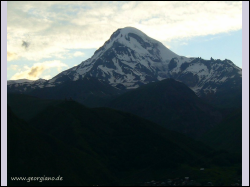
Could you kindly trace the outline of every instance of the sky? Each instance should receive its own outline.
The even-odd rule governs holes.
[[[190,57],[200,57],[204,59],[228,59],[234,62],[238,67],[242,68],[242,2],[228,2],[224,1],[214,2],[197,2],[193,1],[185,2],[171,2],[167,1],[151,2],[110,2],[62,1],[64,2],[52,1],[25,2],[21,1],[17,2],[7,1],[7,80],[26,79],[35,80],[40,78],[49,79],[55,76],[60,72],[79,64],[93,55],[95,51],[104,44],[117,29],[129,26],[137,28],[149,36],[161,42],[168,48],[178,55]]]

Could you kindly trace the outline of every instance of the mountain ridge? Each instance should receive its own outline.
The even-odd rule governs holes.
[[[172,78],[180,81],[184,83],[190,88],[199,96],[210,101],[215,104],[222,98],[224,93],[232,92],[233,96],[229,97],[225,96],[224,100],[221,104],[229,103],[231,99],[234,95],[240,96],[242,84],[242,70],[227,59],[223,60],[215,59],[206,60],[199,58],[189,58],[177,55],[166,47],[160,42],[147,36],[146,34],[137,29],[130,27],[116,30],[106,42],[94,53],[92,57],[82,62],[78,65],[62,72],[47,81],[36,83],[34,82],[30,83],[16,84],[8,85],[8,90],[22,93],[26,93],[32,90],[47,87],[55,87],[68,80],[75,81],[83,79],[87,77],[93,77],[119,89],[134,89],[140,86],[152,82],[156,82],[168,78]],[[237,101],[236,106],[241,106],[240,101]]]

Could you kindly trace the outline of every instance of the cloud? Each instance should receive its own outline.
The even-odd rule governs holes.
[[[79,51],[77,51],[72,55],[76,57],[80,56],[84,56],[84,53]]]
[[[68,66],[60,61],[56,60],[52,61],[46,61],[42,63],[35,63],[32,67],[24,66],[23,68],[24,70],[17,73],[11,77],[11,80],[24,79],[35,80],[39,78],[43,78],[46,79],[50,78],[50,75],[42,75],[45,70],[49,70],[52,68],[57,68],[58,72],[60,72],[61,68],[64,67],[68,67]]]
[[[22,46],[26,49],[29,47],[30,43],[26,42],[27,41],[22,41]]]
[[[106,40],[108,40],[112,33],[118,29],[128,26],[136,27],[152,38],[156,39],[163,43],[178,39],[189,39],[193,37],[200,36],[213,35],[221,33],[227,33],[242,29],[242,2],[227,2],[223,1],[219,2],[157,2],[62,2],[44,2],[8,2],[7,17],[7,45],[9,51],[14,51],[19,56],[31,60],[38,61],[45,58],[67,58],[70,56],[69,51],[73,49],[83,49],[98,48],[103,45]],[[20,46],[20,42],[25,41],[28,36],[32,39],[32,46],[25,50],[29,45]]]
[[[42,66],[35,66],[37,67],[33,67],[29,70],[28,75],[30,77],[37,77],[46,69]]]
[[[210,37],[210,38],[203,40],[205,41],[209,41],[220,38],[219,36],[214,36],[216,37]]]
[[[184,42],[183,42],[179,45],[188,45],[188,43]]]
[[[10,61],[18,59],[18,55],[16,53],[8,52],[7,50],[7,61]]]
[[[48,80],[52,78],[51,77],[50,75],[45,75],[41,78]]]

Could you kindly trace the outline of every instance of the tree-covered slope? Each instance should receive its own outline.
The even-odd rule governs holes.
[[[40,112],[27,123],[8,111],[8,176],[56,176],[60,175],[64,177],[64,183],[38,183],[28,183],[32,185],[73,185],[132,185],[152,179],[157,179],[181,176],[183,177],[187,175],[205,181],[216,181],[219,179],[223,181],[228,181],[228,177],[237,176],[235,172],[239,167],[234,165],[240,162],[229,154],[225,152],[214,152],[213,148],[209,147],[202,143],[192,139],[177,132],[170,131],[152,122],[132,114],[106,108],[88,108],[74,101],[62,101],[55,104],[49,105]],[[207,172],[213,171],[219,167],[220,173],[211,175],[202,175],[198,169],[202,167],[210,168]],[[20,182],[12,183],[8,184],[16,184],[20,185]],[[225,172],[222,167],[226,168]]]
[[[211,106],[206,103],[196,96],[194,92],[184,84],[180,82],[173,79],[167,79],[158,82],[152,83],[147,84],[129,92],[123,94],[118,97],[110,102],[107,106],[113,108],[124,111],[132,113],[155,122],[168,129],[180,132],[188,135],[194,137],[199,137],[208,130],[217,125],[222,119],[224,115],[224,111]]]
[[[212,129],[204,135],[201,139],[202,141],[211,146],[218,149],[223,149],[231,152],[240,153],[242,152],[242,110],[240,109],[235,111],[226,117],[219,125]]]
[[[8,185],[12,186],[19,185],[27,186],[28,185],[42,185],[40,186],[54,185],[58,186],[63,185],[92,185],[97,183],[95,182],[110,182],[115,180],[111,173],[100,161],[99,157],[94,156],[85,150],[80,150],[73,146],[70,146],[55,138],[47,134],[41,132],[27,124],[24,120],[20,119],[11,111],[10,107],[8,107],[8,138],[7,142],[8,150],[8,160],[7,169]],[[41,182],[30,181],[32,182],[11,180],[11,177],[58,177],[59,175],[62,177],[63,181],[45,181]]]

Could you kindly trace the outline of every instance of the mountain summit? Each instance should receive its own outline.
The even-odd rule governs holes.
[[[61,80],[63,80],[65,75],[72,80],[77,80],[85,76],[89,76],[104,80],[113,86],[122,85],[126,87],[127,89],[136,88],[143,84],[164,79],[167,78],[166,73],[168,63],[174,58],[180,60],[180,56],[172,52],[161,43],[149,37],[138,29],[131,27],[126,27],[122,29],[119,29],[112,34],[109,40],[105,42],[103,46],[98,49],[91,58],[83,62],[77,66],[62,73],[50,80],[51,83]],[[191,61],[187,58],[182,57],[182,60]]]

